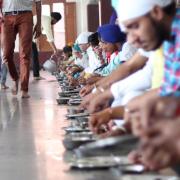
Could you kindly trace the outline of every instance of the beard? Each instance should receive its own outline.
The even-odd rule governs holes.
[[[163,23],[155,21],[151,16],[149,16],[150,18],[151,24],[152,22],[152,27],[154,27],[156,42],[152,50],[155,50],[159,48],[167,38],[169,33],[166,29],[164,25],[163,24]]]

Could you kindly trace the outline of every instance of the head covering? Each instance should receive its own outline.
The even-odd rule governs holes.
[[[76,39],[76,43],[79,44],[87,44],[88,42],[88,37],[92,34],[94,33],[91,32],[81,32],[83,33],[79,34],[78,38]]]
[[[114,9],[110,18],[109,24],[116,24],[117,16],[117,14],[115,10]]]
[[[118,14],[119,21],[122,22],[128,20],[129,20],[140,17],[150,12],[156,5],[162,7],[162,8],[167,6],[171,4],[174,0],[118,0],[119,3],[118,4],[116,8],[116,10]]]
[[[81,52],[81,50],[78,44],[74,44],[72,48],[73,50],[73,52]]]
[[[126,44],[125,42],[122,48],[122,50],[119,54],[120,60],[122,61],[126,61],[132,58],[137,51],[137,48],[136,48],[132,45],[130,43],[126,42]]]
[[[110,43],[114,43],[123,42],[126,40],[126,35],[122,32],[121,31],[118,25],[108,24],[104,25],[103,25],[98,28],[98,32],[101,39],[106,42]]]

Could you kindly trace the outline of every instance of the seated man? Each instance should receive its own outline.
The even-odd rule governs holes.
[[[141,119],[143,124],[149,124],[148,120],[150,115],[153,108],[153,104],[157,101],[160,96],[175,96],[179,97],[179,73],[178,73],[180,65],[179,61],[178,50],[177,48],[173,48],[179,43],[179,34],[177,33],[174,34],[174,28],[178,33],[178,28],[177,23],[179,22],[178,13],[179,15],[179,10],[175,8],[175,3],[170,1],[166,1],[162,5],[162,1],[152,1],[150,9],[146,8],[147,12],[151,12],[150,13],[147,20],[144,15],[140,11],[137,15],[137,22],[141,25],[150,19],[153,13],[158,9],[159,14],[161,11],[164,15],[165,20],[166,18],[166,23],[170,23],[169,29],[165,28],[169,31],[163,33],[168,36],[161,39],[157,38],[157,34],[161,34],[160,29],[155,27],[151,32],[147,33],[147,31],[141,31],[139,38],[143,38],[141,37],[144,36],[148,39],[147,42],[147,47],[144,47],[144,44],[139,43],[138,45],[143,48],[147,50],[156,49],[156,47],[164,41],[163,48],[163,53],[167,55],[164,56],[165,60],[165,65],[164,72],[165,76],[164,81],[160,89],[161,90],[152,91],[152,94],[149,93],[143,97],[137,98],[128,104],[127,109],[129,113],[129,118],[133,119],[133,114],[139,114],[139,119]],[[129,28],[129,24],[133,24],[134,22],[133,17],[130,18],[125,16],[123,21],[128,31],[129,37],[133,38],[134,37],[132,33],[133,29]],[[159,25],[163,27],[162,22],[163,24],[164,19],[160,19]],[[153,21],[157,20],[153,15]],[[145,26],[149,27],[151,23]],[[127,26],[126,22],[130,22]],[[173,40],[169,37],[173,36]],[[155,38],[150,38],[151,35]],[[145,1],[141,1],[140,4]],[[156,34],[152,34],[153,31]],[[171,51],[172,48],[175,51]],[[171,25],[173,23],[173,28]]]
[[[114,119],[123,119],[124,111],[124,105],[126,105],[128,101],[132,99],[134,97],[139,95],[143,93],[151,87],[154,88],[154,80],[156,76],[156,82],[159,82],[159,84],[155,86],[160,87],[162,82],[161,76],[162,78],[163,72],[164,71],[160,71],[163,69],[163,63],[161,63],[161,66],[158,66],[158,71],[154,71],[153,64],[154,60],[159,62],[163,61],[163,57],[160,58],[162,59],[156,59],[160,57],[156,53],[151,53],[150,58],[147,63],[145,67],[137,72],[126,78],[125,79],[113,84],[110,89],[108,89],[103,92],[100,92],[101,88],[95,93],[99,94],[91,100],[88,106],[88,108],[90,112],[94,112],[98,111],[104,107],[107,107],[102,105],[104,105],[108,104],[109,107],[109,101],[115,100],[115,103],[112,104],[111,108],[109,108],[94,114],[93,115],[90,122],[92,129],[98,129],[102,124],[106,124],[110,121]],[[123,121],[117,120],[116,122],[118,126],[122,126]]]
[[[163,0],[165,1],[157,0],[140,0],[133,3],[128,0],[126,1],[120,0],[118,7],[118,12],[120,20],[126,31],[128,35],[129,40],[133,42],[137,46],[142,48],[148,51],[150,50],[157,49],[163,42],[163,52],[165,60],[164,75],[164,80],[160,89],[150,92],[143,96],[138,97],[133,100],[127,105],[126,111],[126,119],[130,121],[132,126],[134,128],[134,132],[138,132],[141,138],[146,137],[145,133],[149,129],[155,126],[159,119],[163,119],[165,112],[162,112],[158,119],[153,118],[155,107],[159,100],[163,97],[169,97],[167,96],[176,97],[172,100],[175,102],[179,100],[180,94],[179,72],[180,68],[179,53],[179,48],[176,48],[180,45],[179,30],[180,17],[179,19],[180,10],[176,8],[175,1],[171,0]],[[147,147],[146,163],[153,167],[154,165],[151,160],[162,158],[161,157],[160,152],[166,153],[166,150],[164,150],[164,146],[159,146],[155,145],[156,153],[153,159],[151,159],[151,153],[153,153],[153,149],[147,145],[143,148]],[[164,156],[161,162],[160,161],[156,161],[158,168],[162,168],[165,166],[157,164],[159,163],[165,162],[166,165],[171,165],[171,163],[167,163],[171,157],[171,151]],[[170,147],[169,143],[175,140],[171,137],[165,144]],[[154,141],[150,139],[147,141],[152,145]],[[155,142],[161,142],[156,139]],[[165,138],[164,134],[161,138]],[[161,127],[162,129],[163,127],[162,122]],[[143,29],[139,28],[143,26]],[[170,117],[169,119],[175,119]],[[174,131],[176,128],[174,125]],[[153,137],[157,134],[155,133]],[[143,9],[140,8],[143,6]]]
[[[89,64],[87,68],[85,68],[83,73],[82,73],[80,78],[78,80],[80,85],[81,84],[85,84],[87,83],[86,80],[88,80],[93,74],[94,70],[102,66],[103,63],[104,65],[104,61],[102,53],[101,54],[101,55],[95,52],[95,49],[96,51],[99,47],[99,43],[98,34],[97,32],[92,34],[88,37],[88,42],[90,46],[89,47],[87,52],[89,61]]]
[[[70,64],[74,61],[74,58],[72,52],[72,47],[68,45],[67,45],[63,48],[62,55],[62,56],[58,58],[58,68],[59,70],[64,69],[65,69],[66,66]]]
[[[87,95],[92,92],[92,91],[95,86],[97,87],[101,87],[105,89],[108,88],[114,83],[127,77],[140,69],[142,69],[145,65],[148,59],[143,55],[147,53],[143,51],[138,51],[134,56],[124,63],[117,67],[117,69],[112,72],[109,76],[107,76],[100,80],[95,83],[89,84],[82,88],[80,92],[80,95],[83,97]]]
[[[104,63],[103,55],[101,53],[101,56],[96,53],[95,50],[97,48],[99,48],[99,44],[98,33],[96,32],[89,36],[88,41],[92,50],[90,51],[89,56],[89,65],[85,70],[86,78],[92,74],[93,74],[94,70],[95,70],[102,66]]]
[[[102,50],[104,52],[111,55],[109,64],[103,68],[96,70],[93,75],[91,80],[91,84],[92,82],[94,83],[106,76],[107,76],[121,64],[126,60],[129,58],[121,59],[125,57],[123,57],[119,51],[121,51],[123,46],[126,47],[123,49],[127,49],[129,48],[133,55],[134,49],[133,47],[132,49],[128,43],[125,43],[126,38],[125,34],[121,32],[119,27],[116,25],[111,25],[107,24],[109,25],[104,25],[98,28],[98,32],[100,41],[100,43],[99,43]],[[94,80],[94,81],[92,80],[93,78]]]

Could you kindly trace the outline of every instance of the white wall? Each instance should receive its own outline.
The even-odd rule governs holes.
[[[88,30],[87,14],[87,5],[89,4],[96,3],[96,4],[100,1],[98,0],[67,0],[67,2],[76,2],[76,10],[77,26],[77,34],[81,34],[80,33]]]
[[[91,3],[91,4],[94,3],[98,3],[98,0],[77,0],[77,34],[82,33],[80,32],[87,31],[88,29],[87,14],[87,5]],[[93,19],[93,16],[92,17]]]

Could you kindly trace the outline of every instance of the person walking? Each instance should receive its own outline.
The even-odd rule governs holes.
[[[60,13],[56,12],[51,12],[51,16],[42,15],[41,19],[42,23],[41,30],[42,28],[42,34],[46,35],[47,40],[49,44],[53,51],[53,55],[57,55],[58,51],[54,42],[53,31],[53,25],[54,25],[59,21],[60,21],[62,17]],[[35,39],[33,37],[32,48],[32,60],[33,74],[34,80],[40,80],[45,79],[41,77],[39,72],[40,68],[39,61],[39,55],[38,50]],[[37,21],[37,16],[34,16],[33,19],[35,25]]]
[[[2,4],[3,23],[2,24],[2,53],[3,51],[2,58],[3,62],[7,65],[11,77],[14,83],[12,90],[13,95],[18,95],[18,85],[20,80],[21,86],[21,93],[22,91],[21,98],[28,98],[30,97],[28,93],[29,88],[29,76],[30,70],[29,72],[31,54],[32,42],[32,37],[34,32],[35,38],[39,37],[41,33],[41,0],[5,0]],[[13,59],[16,36],[18,34],[19,34],[19,43],[20,49],[19,47],[20,63],[20,76],[16,69]],[[33,30],[33,21],[32,8],[33,2],[35,2],[37,14],[37,22]]]

